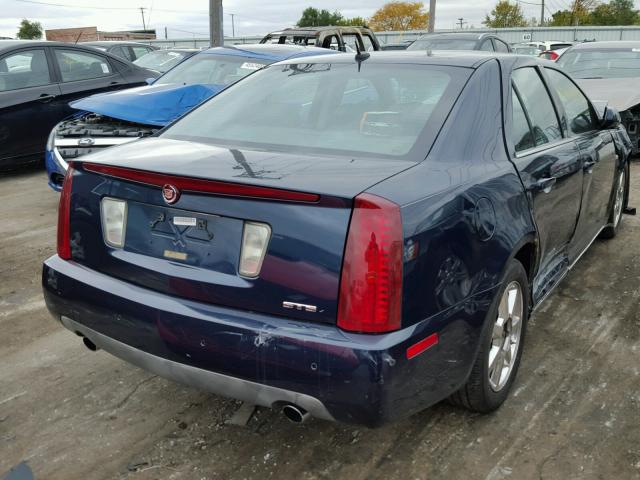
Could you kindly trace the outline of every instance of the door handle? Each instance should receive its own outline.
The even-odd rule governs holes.
[[[543,178],[539,180],[535,183],[536,190],[541,191],[544,193],[548,193],[552,190],[556,183],[557,179],[556,177],[552,177],[548,178]]]
[[[110,84],[111,86],[120,84],[120,82],[116,81],[112,81]]]
[[[44,93],[39,96],[38,101],[40,101],[42,103],[48,103],[54,99],[55,97],[54,95],[50,95]]]
[[[586,173],[591,174],[593,171],[593,169],[597,162],[595,161],[589,160],[591,161],[586,161],[583,166],[583,169]]]

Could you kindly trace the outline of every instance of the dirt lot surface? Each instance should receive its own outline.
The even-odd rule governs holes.
[[[260,408],[245,427],[227,424],[240,404],[166,381],[101,352],[91,353],[77,338],[48,316],[39,287],[41,262],[55,251],[57,194],[48,189],[43,171],[33,170],[0,178],[0,476],[20,461],[27,461],[37,480],[110,479],[371,479],[640,479],[640,217],[626,216],[619,236],[611,241],[597,241],[561,285],[532,318],[520,373],[509,401],[491,416],[474,415],[444,403],[385,428],[370,430],[312,420],[301,426],[292,425],[276,412]],[[633,165],[632,204],[640,206],[640,165]]]

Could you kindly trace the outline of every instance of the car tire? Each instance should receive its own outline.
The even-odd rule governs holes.
[[[610,210],[608,220],[608,225],[604,228],[600,234],[600,238],[607,239],[611,239],[616,236],[622,221],[624,209],[628,198],[629,178],[629,165],[628,162],[624,168],[616,172],[616,180],[612,196]]]
[[[509,262],[501,285],[488,313],[483,330],[480,349],[466,384],[449,398],[452,403],[475,412],[488,413],[499,408],[506,399],[516,376],[522,354],[529,311],[529,284],[526,272],[522,264],[514,259]]]

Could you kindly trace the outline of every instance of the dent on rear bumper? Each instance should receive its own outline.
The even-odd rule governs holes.
[[[480,294],[438,316],[399,331],[383,335],[361,335],[345,333],[333,325],[318,324],[230,309],[172,297],[126,283],[82,266],[53,256],[45,262],[43,269],[43,287],[48,308],[68,329],[82,333],[108,352],[165,377],[226,396],[268,406],[296,402],[317,417],[373,426],[410,415],[441,400],[460,387],[467,377],[477,350],[477,340],[484,316],[483,306],[490,304],[491,292]],[[406,348],[436,331],[440,336],[439,344],[411,360],[406,359]]]

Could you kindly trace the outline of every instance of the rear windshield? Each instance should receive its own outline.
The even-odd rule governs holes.
[[[561,66],[575,77],[584,79],[591,78],[619,78],[640,77],[640,48],[628,49],[603,49],[599,50],[593,49],[576,49],[569,50],[563,54],[557,62]]]
[[[446,38],[426,38],[417,40],[406,49],[411,50],[474,50],[477,43],[477,39]]]
[[[156,80],[155,84],[195,84],[228,85],[237,81],[263,67],[270,62],[265,60],[239,56],[221,55],[204,53],[195,55],[181,63]]]
[[[207,102],[170,127],[163,135],[167,137],[264,150],[392,157],[422,160],[469,74],[470,69],[427,65],[382,65],[363,62],[360,68],[354,64],[298,64],[273,66],[255,74]]]

